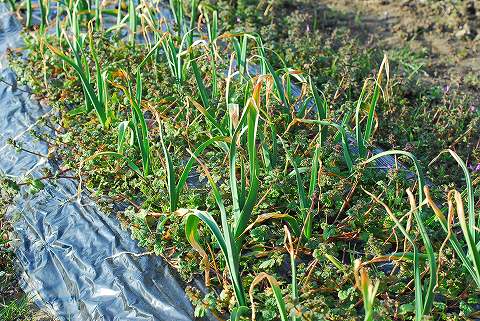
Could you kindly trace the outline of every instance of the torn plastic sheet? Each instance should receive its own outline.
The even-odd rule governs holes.
[[[61,320],[192,320],[194,310],[184,291],[184,286],[161,258],[153,255],[136,256],[128,254],[144,252],[131,237],[128,231],[121,229],[119,222],[114,216],[104,214],[85,192],[78,200],[76,181],[64,178],[45,183],[45,187],[36,193],[28,192],[27,188],[22,188],[15,201],[15,206],[9,209],[9,214],[14,222],[15,247],[23,287],[26,293],[31,294],[36,304]],[[56,162],[47,159],[48,146],[31,135],[30,131],[52,131],[47,127],[42,126],[41,116],[48,116],[50,109],[31,99],[30,93],[16,87],[15,74],[6,67],[5,55],[7,48],[18,48],[22,43],[20,36],[21,26],[4,4],[0,4],[0,55],[2,79],[11,85],[0,83],[0,172],[10,178],[23,179],[27,177],[40,178],[48,168],[53,172],[58,168]],[[14,138],[20,148],[33,152],[19,151],[8,143],[9,138]]]

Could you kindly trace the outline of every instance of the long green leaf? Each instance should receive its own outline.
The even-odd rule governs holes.
[[[167,186],[169,195],[170,211],[172,212],[176,210],[176,203],[175,198],[176,200],[175,177],[175,173],[173,163],[170,154],[167,149],[165,143],[163,136],[163,130],[160,124],[159,133],[160,131],[160,139],[164,156],[166,162],[167,182]]]
[[[286,155],[287,160],[291,163],[294,169],[295,176],[296,180],[297,189],[297,193],[299,197],[299,206],[303,222],[305,226],[304,231],[305,237],[309,240],[311,236],[312,224],[311,225],[312,218],[308,216],[308,221],[307,219],[309,206],[308,205],[307,194],[305,190],[304,183],[297,165],[296,162],[290,153],[284,141],[283,141],[279,135],[279,138],[284,148]]]
[[[251,104],[247,109],[247,121],[248,125],[247,134],[247,149],[249,160],[249,170],[250,184],[247,197],[241,211],[240,216],[235,226],[235,237],[239,237],[243,232],[247,225],[249,220],[257,198],[259,183],[258,176],[259,166],[256,149],[256,142],[258,127],[259,115],[255,108]],[[234,145],[235,141],[232,141],[232,145]]]
[[[193,99],[191,97],[190,100],[196,109],[205,116],[206,120],[214,127],[219,131],[221,135],[227,136],[228,133],[222,124],[218,122],[215,118],[205,107],[201,105]]]
[[[142,83],[140,73],[141,72],[137,71],[137,89],[135,95],[134,95],[132,86],[131,82],[127,78],[128,86],[128,92],[130,103],[130,105],[134,135],[137,143],[137,147],[140,149],[142,160],[143,172],[145,177],[149,175],[150,169],[150,147],[148,133],[148,128],[140,105],[141,101],[141,91]]]
[[[315,105],[317,109],[318,120],[326,120],[328,116],[328,106],[325,97],[321,98],[318,92],[318,90],[314,85],[312,80],[310,76],[309,80],[310,90],[311,90]],[[320,146],[323,146],[326,139],[328,135],[328,127],[326,126],[322,127],[320,124]]]
[[[123,121],[118,125],[117,144],[117,151],[119,154],[123,154],[124,150],[125,141],[126,139],[129,122],[127,121]]]
[[[360,112],[363,102],[366,91],[366,86],[367,82],[366,81],[362,89],[359,99],[358,99],[355,111],[355,124],[356,140],[358,145],[359,153],[360,157],[362,158],[366,157],[367,154],[366,143],[364,140],[364,136],[362,136],[360,124]]]
[[[223,233],[224,243],[226,244],[226,248],[224,254],[233,284],[235,295],[239,306],[244,306],[247,304],[239,270],[240,248],[239,244],[235,240],[230,226],[228,220],[227,215],[222,197],[215,182],[210,174],[204,164],[200,162],[197,157],[197,160],[202,167],[212,189],[215,200],[220,211],[221,222]],[[217,231],[211,231],[217,234]]]
[[[203,105],[208,110],[210,106],[210,102],[208,96],[209,96],[198,67],[198,66],[195,60],[191,60],[191,63],[190,61],[192,67],[199,92],[200,97],[202,101]]]

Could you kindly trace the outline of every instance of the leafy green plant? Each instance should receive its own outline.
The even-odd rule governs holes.
[[[218,22],[218,11],[211,8],[207,6],[202,6],[204,16],[206,21],[208,36],[210,60],[211,79],[212,87],[212,94],[211,92],[212,100],[218,96],[217,81],[217,68],[216,64],[217,56],[217,46],[216,41],[219,36],[218,29],[219,31]],[[208,15],[208,11],[212,11],[212,16]]]
[[[187,216],[185,230],[187,238],[194,247],[198,249],[199,239],[199,222],[202,221],[212,233],[221,249],[226,261],[238,306],[243,308],[247,303],[239,269],[239,264],[244,234],[256,200],[259,186],[258,173],[259,165],[256,154],[256,141],[258,122],[258,113],[256,109],[260,102],[260,92],[261,82],[255,86],[252,98],[246,106],[229,144],[229,179],[233,208],[231,221],[228,217],[222,197],[213,179],[204,165],[200,162],[212,188],[213,193],[220,212],[221,228],[209,212],[195,211]],[[247,194],[246,187],[238,187],[236,169],[237,151],[237,142],[241,137],[243,132],[247,132],[247,150],[249,158],[250,178],[250,187]],[[244,176],[240,180],[244,182]]]
[[[169,6],[174,19],[175,25],[174,27],[177,31],[177,37],[182,38],[185,34],[189,34],[187,46],[191,46],[193,42],[193,33],[192,33],[195,28],[196,19],[200,8],[199,0],[190,0],[190,17],[185,13],[183,4],[181,0],[169,0]],[[201,5],[204,7],[209,5]]]
[[[157,1],[114,0],[110,2],[74,0],[57,3],[56,44],[67,44],[59,50],[75,64],[36,53],[43,48],[43,39],[54,37],[52,30],[32,30],[25,35],[30,60],[22,72],[34,80],[38,72],[57,75],[59,70],[52,65],[60,60],[66,72],[73,70],[84,92],[85,105],[68,113],[59,113],[64,117],[67,135],[78,135],[78,146],[62,135],[57,150],[71,167],[97,158],[106,158],[92,163],[88,174],[77,171],[81,187],[83,178],[87,186],[108,186],[108,194],[132,202],[132,214],[123,216],[141,245],[163,256],[188,280],[204,267],[207,287],[210,273],[214,272],[213,288],[204,297],[199,291],[192,300],[199,315],[209,310],[220,317],[230,314],[230,320],[242,321],[253,312],[253,318],[292,320],[352,319],[361,317],[370,320],[398,310],[398,319],[433,317],[444,317],[440,302],[432,302],[435,287],[450,302],[463,278],[471,276],[480,288],[478,242],[480,225],[474,211],[473,189],[475,185],[468,176],[465,193],[451,192],[447,200],[450,212],[436,208],[421,180],[421,171],[413,155],[399,151],[383,153],[367,160],[378,117],[385,117],[388,112],[377,115],[382,97],[388,98],[388,61],[384,60],[376,77],[365,82],[357,101],[350,100],[357,89],[355,82],[371,69],[372,59],[348,50],[348,57],[341,51],[343,38],[336,38],[334,51],[318,30],[286,45],[280,43],[264,44],[258,34],[228,31],[238,29],[237,19],[258,30],[275,30],[278,15],[268,15],[269,10],[286,9],[285,26],[297,20],[282,2],[269,1],[264,16],[258,16],[256,10],[265,6],[265,2],[253,4],[249,1],[220,1],[218,8],[204,1],[169,0],[174,22],[162,16],[162,3]],[[357,189],[369,188],[390,207],[408,208],[399,197],[405,184],[401,169],[389,171],[386,177],[374,180],[365,166],[386,155],[411,157],[417,170],[419,201],[408,191],[411,209],[407,214],[407,223],[388,208],[386,219]],[[355,288],[348,284],[350,260],[340,253],[358,253],[357,243],[370,261],[401,260],[407,262],[399,272],[382,279],[382,295],[377,302],[378,282],[371,281],[360,262],[354,264],[355,281],[363,299],[363,310],[356,303]],[[454,269],[438,282],[441,253],[448,241],[456,252],[451,267],[457,268],[458,257],[469,274]],[[47,98],[67,97],[55,102],[54,108],[79,98],[55,80],[48,83]],[[205,174],[213,191],[209,194],[205,188],[186,189],[190,174],[194,169]],[[83,121],[91,117],[71,117],[78,113],[95,112],[101,123],[92,94],[104,108],[106,128],[98,129],[98,121]],[[287,222],[300,254],[294,250],[289,232],[284,242],[289,255],[281,248],[282,236],[276,223],[279,219]],[[404,240],[405,253],[389,253],[392,239],[387,239],[392,221],[396,230],[391,234]],[[433,254],[440,238],[428,239],[426,227],[431,234],[442,228],[448,234],[437,256]],[[310,61],[305,57],[306,49],[321,38],[326,46]],[[113,12],[118,23],[103,31],[102,18]],[[421,207],[429,202],[440,224],[435,224],[435,216],[426,217]],[[395,307],[409,296],[414,283],[414,302]],[[93,25],[98,32],[94,37],[112,45],[93,44]],[[301,66],[309,66],[312,78],[302,76]],[[354,139],[358,142],[359,158],[351,152]],[[292,280],[284,280],[284,266],[289,266]],[[340,68],[351,63],[355,70],[350,74]],[[219,210],[210,211],[212,195]],[[191,253],[192,248],[201,255],[201,264]],[[32,86],[38,93],[45,89],[33,82]],[[461,202],[468,199],[468,216]],[[267,36],[275,39],[284,37],[279,33]],[[191,246],[184,242],[183,227]],[[182,154],[185,145],[191,146],[186,155]],[[169,195],[160,194],[165,185]],[[143,50],[150,50],[142,62]],[[145,40],[136,42],[141,32]],[[148,60],[150,69],[142,71]],[[459,229],[453,228],[457,216]],[[324,215],[325,223],[316,224]],[[465,291],[470,297],[475,289]],[[467,315],[468,307],[459,309]],[[43,69],[37,63],[43,58]],[[126,69],[117,72],[119,64]],[[220,29],[219,22],[228,20]]]
[[[327,120],[328,116],[328,106],[327,101],[324,96],[320,97],[318,90],[313,83],[310,76],[309,82],[309,86],[313,99],[314,104],[316,108],[317,118],[319,121],[323,121]],[[328,126],[323,126],[319,123],[319,142],[318,147],[324,146],[325,141],[328,136]]]
[[[172,76],[174,76],[178,83],[182,84],[185,80],[186,74],[186,62],[183,57],[188,57],[184,51],[184,48],[188,39],[188,34],[186,34],[182,37],[178,47],[172,35],[168,33],[163,42],[162,41],[163,48]]]
[[[350,172],[353,170],[353,166],[352,155],[348,142],[347,132],[343,126],[329,121],[320,120],[304,119],[294,119],[292,123],[297,123],[314,124],[324,126],[328,126],[332,127],[336,129],[341,138],[342,144],[343,154],[345,162]]]
[[[49,0],[37,0],[40,11],[40,17],[41,19],[40,24],[40,28],[43,30],[46,26],[47,28],[48,20]],[[26,13],[26,22],[25,24],[27,28],[28,28],[32,26],[32,12],[33,14],[32,0],[25,0],[24,5],[25,3]],[[7,1],[10,5],[12,11],[16,11],[16,0],[7,0]]]
[[[13,321],[23,319],[31,314],[31,310],[30,305],[32,300],[26,296],[22,296],[20,299],[11,301],[6,304],[2,304],[0,308],[0,316],[1,320],[9,321]]]
[[[218,95],[217,72],[217,67],[216,63],[217,57],[216,41],[218,37],[218,15],[216,10],[214,10],[209,6],[201,6],[200,10],[202,11],[207,23],[208,39],[208,44],[206,44],[210,62],[211,84],[211,94],[209,94],[204,82],[196,60],[191,57],[190,61],[199,92],[200,97],[203,105],[208,111],[211,108],[210,101],[215,99]],[[189,43],[189,47],[193,47],[193,31],[188,34],[190,38]],[[209,10],[212,10],[212,18],[209,18]],[[196,4],[192,1],[192,7]],[[193,26],[191,26],[191,30],[193,30]]]
[[[227,34],[222,36],[225,38],[231,38],[237,61],[238,71],[242,78],[247,79],[247,75],[251,72],[248,66],[248,58],[247,54],[248,44],[248,40],[252,40],[256,45],[257,54],[252,57],[260,59],[260,71],[261,75],[269,75],[273,80],[273,86],[278,96],[279,100],[286,111],[289,111],[290,105],[285,93],[286,91],[279,72],[272,66],[266,54],[266,51],[262,39],[258,34],[252,33],[241,33],[237,34]],[[290,114],[287,113],[287,119]]]
[[[130,105],[132,126],[137,145],[139,147],[141,154],[143,170],[143,174],[145,177],[149,175],[151,166],[150,143],[148,135],[148,129],[141,106],[142,96],[142,79],[139,67],[136,74],[135,92],[134,93],[132,83],[127,75],[126,80],[127,78]]]
[[[414,280],[415,288],[415,298],[414,302],[415,306],[415,320],[420,321],[429,312],[425,308],[424,303],[429,295],[433,294],[433,291],[428,293],[425,296],[423,293],[423,289],[421,280],[421,276],[420,255],[417,245],[416,245],[412,235],[405,229],[401,223],[395,216],[387,205],[381,201],[378,197],[366,191],[365,192],[369,195],[378,203],[382,205],[385,209],[389,216],[394,222],[396,226],[401,232],[411,245],[413,249]],[[414,208],[411,210],[415,210]]]
[[[286,147],[284,142],[279,135],[279,139],[282,143],[284,145],[287,161],[291,163],[293,167],[296,180],[297,190],[299,202],[299,207],[304,227],[303,229],[305,237],[308,239],[312,236],[312,214],[310,210],[310,204],[313,202],[315,190],[317,184],[319,164],[319,146],[317,145],[314,150],[312,161],[312,170],[310,176],[308,194],[305,188],[305,183],[295,160]],[[325,127],[329,126],[333,127],[341,134],[344,157],[346,163],[349,171],[353,171],[353,165],[351,153],[349,147],[345,129],[340,125],[327,121],[322,120],[300,119],[295,118],[291,124],[299,123],[310,124],[314,124]]]
[[[133,84],[128,74],[123,70],[119,71],[121,76],[127,83],[127,87],[116,83],[111,83],[116,87],[122,90],[128,96],[130,111],[130,121],[120,123],[117,137],[118,141],[117,146],[117,153],[109,152],[109,155],[117,157],[116,154],[121,154],[125,140],[127,128],[131,128],[133,133],[133,137],[137,147],[140,151],[142,161],[143,177],[147,177],[151,171],[151,158],[149,133],[142,107],[143,83],[141,74],[141,70],[148,61],[160,44],[160,41],[150,50],[139,65],[137,66],[135,76],[135,91],[133,88]],[[129,161],[130,165],[133,162]],[[133,169],[131,165],[129,166]]]
[[[150,174],[151,168],[151,160],[150,143],[148,129],[143,112],[141,108],[142,90],[142,80],[140,72],[140,65],[136,74],[136,90],[134,92],[132,83],[127,73],[123,70],[118,71],[127,82],[127,87],[111,82],[114,86],[122,90],[128,96],[130,111],[130,120],[121,122],[118,126],[117,139],[117,151],[112,151],[98,152],[82,162],[91,160],[98,157],[105,156],[118,160],[123,160],[135,172],[140,176],[144,178]],[[129,157],[124,154],[124,146],[129,129],[132,131],[134,144],[138,147],[141,155],[142,171]]]
[[[285,300],[282,293],[280,285],[276,279],[272,276],[264,272],[259,273],[251,283],[250,292],[250,298],[252,306],[252,320],[255,320],[255,310],[253,300],[253,290],[255,286],[263,280],[266,279],[269,283],[272,289],[272,290],[278,310],[280,319],[282,321],[288,321],[288,314],[286,306]]]
[[[260,58],[261,66],[261,70],[263,74],[269,74],[273,79],[274,87],[276,92],[283,107],[288,113],[286,114],[287,120],[290,120],[290,114],[289,116],[290,108],[290,104],[287,98],[286,93],[285,87],[283,82],[278,71],[272,66],[267,57],[264,45],[262,40],[259,35],[252,36],[257,44],[259,53],[258,57]]]
[[[177,32],[175,36],[170,25],[166,22],[167,33],[163,36],[164,40],[162,43],[164,53],[171,72],[179,84],[183,83],[185,80],[189,62],[191,57],[188,53],[190,48],[193,44],[194,34],[194,27],[199,5],[198,0],[191,0],[190,4],[191,8],[189,27],[191,28],[187,31],[187,23],[183,6],[182,1],[176,0],[170,0],[169,2],[171,11],[173,15]],[[160,38],[157,27],[157,37]],[[151,20],[149,24],[153,24]]]
[[[146,24],[154,33],[156,41],[161,43],[163,51],[156,50],[156,57],[161,54],[165,55],[167,63],[172,75],[177,81],[180,84],[185,81],[186,73],[190,56],[188,53],[190,39],[190,35],[194,30],[190,31],[182,35],[174,36],[172,33],[170,25],[166,22],[158,21],[151,12],[148,11],[144,16]],[[166,33],[161,30],[162,23],[167,29]]]
[[[169,0],[169,3],[171,11],[173,15],[177,30],[178,30],[178,37],[182,37],[185,32],[185,20],[184,22],[185,15],[184,13],[182,1],[178,0]]]

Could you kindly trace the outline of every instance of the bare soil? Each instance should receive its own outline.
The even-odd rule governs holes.
[[[453,88],[466,93],[471,93],[477,105],[480,100],[478,93],[480,86],[480,1],[476,0],[461,1],[445,0],[429,1],[425,0],[322,0],[322,4],[326,5],[330,10],[339,12],[347,18],[337,20],[338,24],[342,24],[347,27],[363,41],[365,45],[388,49],[408,47],[414,51],[421,51],[425,53],[426,61],[422,80],[437,85],[448,88]]]

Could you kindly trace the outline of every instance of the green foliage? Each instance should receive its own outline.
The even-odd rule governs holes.
[[[408,152],[392,150],[380,153],[366,160],[365,163],[370,163],[383,156],[388,155],[402,155],[408,157],[414,164],[415,169],[418,182],[419,200],[417,205],[413,196],[409,190],[408,190],[411,207],[414,216],[427,253],[430,273],[428,286],[424,288],[421,281],[420,272],[421,268],[420,263],[420,257],[418,249],[413,240],[413,236],[406,231],[398,220],[389,212],[390,216],[407,240],[411,243],[414,250],[413,253],[415,292],[415,314],[416,320],[422,320],[425,315],[429,314],[433,304],[434,289],[436,284],[437,263],[432,244],[424,223],[422,215],[423,197],[423,192],[424,180],[423,173],[415,156]]]
[[[474,195],[472,183],[468,169],[462,159],[452,150],[448,150],[449,154],[455,159],[465,175],[466,188],[464,192],[467,196],[468,208],[467,206],[468,218],[465,215],[465,211],[462,198],[462,194],[453,189],[448,195],[448,218],[446,218],[442,210],[440,210],[432,199],[430,195],[428,187],[423,188],[429,205],[433,210],[442,227],[447,234],[447,238],[455,252],[459,257],[467,270],[479,289],[480,289],[480,251],[478,247],[479,230],[474,207]],[[452,226],[454,218],[454,207],[452,199],[452,195],[455,201],[456,211],[464,240],[467,245],[467,254],[464,250],[456,235],[452,231]]]
[[[222,197],[213,179],[206,168],[204,168],[205,173],[212,188],[216,202],[221,214],[221,228],[209,213],[196,211],[187,217],[185,232],[187,237],[194,247],[199,243],[199,231],[198,224],[200,220],[210,229],[222,251],[225,258],[233,285],[236,298],[239,307],[246,307],[246,300],[239,269],[239,264],[243,240],[245,236],[243,235],[252,212],[257,196],[259,183],[257,178],[258,168],[258,161],[256,157],[256,142],[258,123],[258,114],[254,105],[255,93],[252,100],[245,110],[234,133],[231,138],[229,148],[230,178],[230,187],[233,206],[232,211],[233,223],[230,224]],[[241,134],[246,128],[247,142],[250,165],[250,175],[251,185],[247,196],[245,188],[238,189],[236,175],[237,143],[237,139],[241,139]]]
[[[108,199],[106,207],[119,200],[133,205],[119,216],[140,244],[168,260],[186,282],[204,270],[208,292],[204,295],[190,287],[187,291],[199,318],[210,312],[242,321],[251,313],[260,320],[389,319],[394,315],[403,320],[443,317],[448,310],[458,314],[460,308],[452,304],[459,294],[473,296],[475,291],[461,288],[479,278],[475,244],[479,240],[474,204],[475,184],[465,163],[456,158],[467,182],[468,217],[458,215],[462,237],[452,232],[453,226],[444,214],[429,217],[422,191],[424,154],[420,161],[409,152],[395,150],[372,155],[371,146],[386,135],[375,135],[378,120],[390,112],[393,104],[404,105],[403,93],[389,81],[389,62],[384,59],[374,81],[363,81],[380,62],[378,54],[358,49],[354,41],[337,32],[326,38],[317,32],[305,33],[298,21],[304,21],[294,5],[281,1],[254,4],[240,0],[234,8],[228,1],[169,1],[175,22],[166,25],[154,3],[118,2],[116,26],[100,25],[109,10],[96,1],[94,10],[79,2],[57,5],[68,16],[56,16],[56,36],[34,31],[26,35],[28,61],[13,60],[17,71],[61,113],[59,119],[51,119],[65,131],[53,143],[66,168],[77,170],[85,186]],[[412,172],[403,165],[378,172],[370,167],[386,156],[412,159],[417,182],[410,181]],[[442,92],[429,90],[423,109]],[[360,190],[368,190],[376,202],[383,204],[388,216]],[[413,197],[407,186],[418,192],[418,202],[412,200],[412,209],[405,200]],[[448,233],[450,246],[443,245],[438,230]],[[437,250],[448,257],[448,263],[437,264]],[[365,263],[352,272],[348,267],[359,258]],[[42,180],[30,180],[31,187],[41,188]],[[294,95],[293,84],[302,87],[299,98]],[[365,267],[379,283],[370,283]],[[50,52],[41,49],[48,38]],[[309,0],[301,5],[316,10]],[[142,30],[145,43],[137,40]],[[459,210],[461,197],[454,195]],[[461,308],[472,313],[469,303]],[[445,296],[445,303],[433,300]],[[394,56],[392,67],[401,59]],[[284,234],[286,224],[292,232]],[[359,149],[352,148],[354,139]],[[310,10],[303,14],[311,18]]]
[[[96,72],[97,90],[95,91],[90,81],[90,71],[85,59],[82,47],[84,41],[80,38],[74,37],[74,40],[69,40],[67,36],[65,36],[70,49],[74,55],[73,59],[69,56],[59,49],[47,44],[48,48],[64,62],[74,69],[82,85],[83,90],[86,96],[86,102],[85,111],[89,112],[92,105],[102,126],[107,127],[110,121],[108,116],[107,99],[107,73],[101,70],[95,50],[90,35],[90,47],[92,50],[92,56],[95,62],[96,68]],[[75,10],[71,15],[72,17],[76,16]]]

